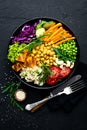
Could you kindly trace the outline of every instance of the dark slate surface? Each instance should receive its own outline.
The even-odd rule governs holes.
[[[0,0],[0,86],[3,87],[8,81],[12,81],[17,80],[14,76],[10,69],[6,55],[7,55],[7,49],[10,37],[15,29],[20,25],[29,20],[33,18],[40,17],[46,17],[55,18],[64,23],[72,30],[77,37],[80,47],[81,54],[80,57],[80,61],[86,64],[87,64],[87,0],[35,0],[14,0],[16,1],[8,0]],[[9,129],[13,130],[20,129],[26,130],[24,129],[35,130],[65,130],[63,129],[72,130],[87,130],[87,125],[86,121],[87,115],[87,96],[78,104],[76,106],[71,112],[67,113],[62,110],[61,109],[55,112],[50,110],[47,105],[46,105],[38,111],[35,113],[30,113],[25,111],[23,112],[14,107],[9,103],[9,99],[7,95],[5,94],[1,94],[1,90],[0,93],[0,130],[4,130]],[[27,104],[25,103],[36,101],[40,99],[49,92],[43,91],[43,92],[39,90],[28,88],[24,85],[21,85],[27,90],[28,98],[23,105]]]

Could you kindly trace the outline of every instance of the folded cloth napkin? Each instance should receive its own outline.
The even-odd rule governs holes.
[[[62,109],[67,112],[69,112],[83,99],[87,93],[87,87],[85,84],[85,88],[77,92],[67,96],[67,95],[64,94],[49,101],[48,104],[48,108],[53,111],[60,109]],[[82,78],[86,84],[87,80],[86,82],[87,78],[87,65],[83,63],[80,62],[74,75],[79,74],[83,75],[82,76]]]

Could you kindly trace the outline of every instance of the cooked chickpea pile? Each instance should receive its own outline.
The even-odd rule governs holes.
[[[48,66],[54,65],[53,64],[54,62],[57,57],[58,57],[55,53],[53,49],[53,44],[51,43],[47,43],[49,44],[42,44],[40,45],[35,47],[32,51],[31,56],[34,56],[36,60],[36,64],[39,66],[43,65],[41,64],[43,63],[47,65]]]

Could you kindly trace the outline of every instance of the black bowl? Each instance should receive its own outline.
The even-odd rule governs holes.
[[[58,87],[61,85],[62,85],[69,80],[76,70],[79,60],[80,55],[80,51],[78,42],[76,38],[75,39],[75,40],[77,44],[76,45],[78,49],[77,55],[77,59],[76,59],[74,67],[71,72],[70,75],[61,81],[60,80],[57,84],[53,85],[49,85],[45,83],[43,86],[39,86],[33,83],[34,82],[28,82],[24,80],[26,79],[21,79],[21,77],[20,77],[18,72],[16,72],[13,70],[14,73],[19,80],[28,86],[33,88],[40,89],[50,89]],[[11,36],[13,36],[17,35],[22,28],[25,24],[30,25],[34,24],[34,23],[39,21],[39,20],[54,21],[57,23],[59,22],[62,23],[63,27],[67,30],[72,34],[72,36],[76,37],[72,31],[63,23],[60,21],[50,18],[37,18],[30,20],[26,22],[16,29],[16,31],[14,31],[13,35]],[[12,44],[12,39],[10,39],[9,45]],[[11,64],[12,66],[12,63]]]

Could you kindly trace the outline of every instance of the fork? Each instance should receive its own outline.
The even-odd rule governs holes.
[[[76,82],[71,85],[66,87],[62,90],[60,91],[62,92],[60,92],[55,95],[50,95],[47,97],[41,100],[31,104],[27,104],[25,107],[26,110],[33,112],[37,110],[39,108],[44,104],[45,104],[45,102],[53,98],[63,94],[69,95],[80,90],[84,88],[86,84],[85,84],[83,80],[80,80]]]

